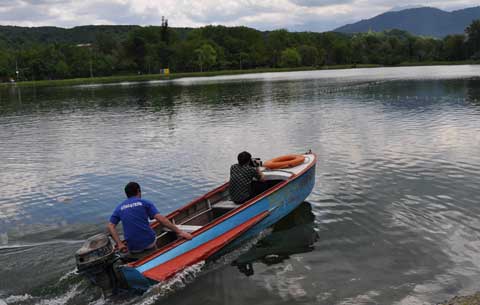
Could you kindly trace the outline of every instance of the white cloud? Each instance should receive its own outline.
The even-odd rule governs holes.
[[[154,1],[150,0],[103,0],[99,1],[89,0],[78,1],[72,0],[20,0],[6,1],[0,0],[0,24],[7,25],[32,26],[50,26],[71,27],[79,25],[98,24],[121,24],[160,25],[162,15],[169,19],[169,24],[174,27],[196,27],[209,24],[242,25],[253,27],[262,30],[285,28],[292,30],[324,31],[333,29],[344,24],[375,16],[398,5],[398,0],[258,0],[205,0],[201,1],[175,0]],[[430,0],[420,3],[416,0],[404,0],[401,5],[410,6],[420,5],[437,7],[448,10],[478,5],[477,0],[461,0],[457,1],[437,0]]]
[[[307,7],[322,7],[326,6],[343,4],[356,2],[353,0],[291,0],[289,1],[297,5]]]

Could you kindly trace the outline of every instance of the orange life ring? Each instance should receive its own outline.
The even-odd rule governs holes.
[[[263,163],[263,166],[270,169],[278,169],[292,167],[296,166],[304,162],[305,158],[303,155],[291,154],[290,155],[286,155],[275,158],[274,158]]]

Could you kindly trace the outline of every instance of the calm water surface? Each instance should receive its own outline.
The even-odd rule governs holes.
[[[480,66],[451,66],[443,67],[393,68],[260,74],[223,77],[181,79],[170,82],[129,83],[114,85],[43,88],[2,88],[0,92],[0,304],[263,304],[434,304],[458,294],[470,293],[480,289]],[[197,266],[166,284],[156,287],[143,296],[110,301],[104,299],[75,274],[74,252],[87,237],[102,230],[112,210],[123,197],[122,189],[126,182],[136,180],[143,186],[143,196],[155,202],[161,212],[167,213],[227,180],[229,168],[239,151],[246,150],[265,160],[285,153],[304,152],[310,148],[318,154],[316,186],[307,200],[288,221],[263,240],[230,254],[212,266]],[[245,268],[254,273],[245,276]]]

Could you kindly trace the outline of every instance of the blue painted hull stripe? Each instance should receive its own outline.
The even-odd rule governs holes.
[[[314,180],[315,165],[296,179],[268,196],[263,198],[251,206],[226,220],[195,237],[191,240],[187,241],[140,266],[136,267],[136,270],[142,273],[158,266],[170,260],[196,248],[220,236],[265,211],[271,211],[272,213],[254,227],[261,226],[266,228],[290,212],[308,196],[313,188]]]
[[[187,241],[163,254],[151,260],[140,266],[136,267],[137,270],[142,273],[168,261],[200,246],[238,226],[264,211],[266,211],[268,206],[267,202],[264,198],[256,204],[237,214],[197,236],[191,240]]]

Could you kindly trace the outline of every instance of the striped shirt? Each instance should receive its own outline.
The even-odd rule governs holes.
[[[260,179],[260,176],[256,168],[251,166],[247,165],[242,166],[238,164],[233,164],[230,169],[230,184],[229,191],[231,200],[238,204],[242,203],[251,197],[252,193],[252,188],[251,183],[253,180],[253,178]]]

